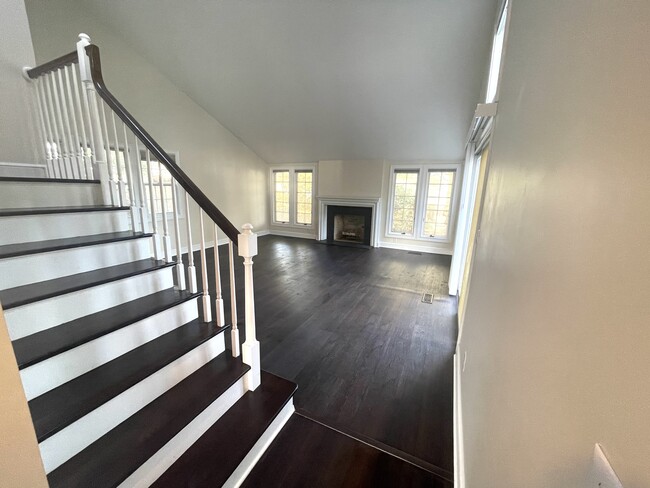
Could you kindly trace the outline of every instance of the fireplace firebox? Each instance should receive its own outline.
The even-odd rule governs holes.
[[[327,213],[327,242],[332,244],[357,245],[365,247],[370,247],[372,219],[372,207],[367,207],[327,205],[326,209]]]

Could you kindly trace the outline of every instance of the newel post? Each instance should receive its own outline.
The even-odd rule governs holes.
[[[248,390],[254,390],[261,384],[260,345],[256,338],[255,312],[254,299],[253,274],[253,262],[252,258],[257,255],[257,235],[252,232],[253,226],[249,223],[243,225],[243,229],[242,233],[238,235],[238,255],[244,258],[245,298],[245,328],[246,340],[242,347],[242,351],[243,361],[251,367],[251,370],[247,373],[245,381]]]
[[[85,49],[91,43],[90,38],[87,34],[81,33],[77,45],[80,75],[82,84],[88,104],[87,108],[90,124],[92,151],[94,160],[93,165],[93,172],[96,178],[100,180],[102,191],[103,203],[107,205],[113,205],[113,199],[110,178],[109,179],[107,152],[105,148],[101,127],[99,106],[95,89],[92,78],[89,59]]]

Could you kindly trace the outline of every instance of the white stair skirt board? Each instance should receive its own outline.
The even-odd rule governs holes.
[[[10,309],[5,311],[5,315],[11,339],[14,340],[99,311],[172,287],[173,283],[172,267],[168,267],[89,288]]]
[[[27,399],[30,400],[54,388],[112,360],[180,326],[198,318],[198,310],[197,299],[193,299],[140,321],[31,366],[20,371],[22,381]]]
[[[244,382],[244,377],[242,377],[196,417],[183,429],[125,480],[118,488],[143,488],[148,487],[156,480],[188,449],[229,409],[246,393]],[[227,452],[227,445],[222,448]],[[215,451],[215,456],[219,455]]]
[[[103,202],[100,185],[95,183],[77,183],[71,184],[43,182],[17,181],[0,181],[0,208],[58,207],[63,206],[80,206],[101,205]]]
[[[292,397],[261,436],[246,456],[224,484],[223,488],[235,488],[240,486],[254,467],[258,461],[293,414],[295,410]]]
[[[457,351],[454,355],[453,362],[454,366],[453,409],[454,412],[453,419],[454,455],[454,488],[465,488],[465,474],[464,451],[464,441],[462,411],[461,378],[462,368],[460,362],[460,352]]]
[[[0,176],[5,177],[35,177],[42,178],[47,177],[47,168],[44,164],[24,163],[0,162]]]
[[[79,212],[0,217],[0,245],[22,243],[99,234],[113,232],[117,232],[130,230],[130,210],[112,211]]]
[[[0,260],[0,289],[5,289],[98,269],[145,259],[151,256],[149,238],[140,238],[97,245],[80,247],[8,258]]]
[[[225,347],[223,334],[219,334],[140,382],[39,444],[46,473],[50,472],[108,432],[152,401],[167,391],[224,351]]]

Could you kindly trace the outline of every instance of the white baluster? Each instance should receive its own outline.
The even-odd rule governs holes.
[[[186,192],[185,194],[186,227],[188,247],[188,288],[191,293],[197,293],[198,288],[197,285],[197,280],[196,271],[194,263],[192,244],[190,213],[189,196]]]
[[[143,223],[141,219],[141,215],[138,210],[135,193],[136,178],[134,175],[131,160],[131,153],[127,135],[126,126],[123,122],[122,124],[124,143],[124,155],[127,177],[127,185],[129,198],[131,217],[134,231],[138,231],[145,232]]]
[[[118,191],[118,181],[116,173],[116,168],[113,167],[112,161],[114,161],[116,167],[119,166],[117,159],[117,153],[118,151],[116,147],[114,148],[113,155],[111,155],[111,148],[112,148],[108,131],[108,126],[106,116],[105,104],[103,100],[99,102],[100,114],[100,125],[103,135],[107,156],[107,164],[112,206],[122,206]]]
[[[52,88],[52,82],[53,78],[51,73],[47,73],[43,78],[45,82],[47,91],[47,96],[50,114],[52,118],[52,123],[55,140],[54,141],[54,146],[56,153],[56,158],[58,165],[61,178],[67,178],[68,174],[66,165],[63,154],[60,133],[59,121],[58,120]]]
[[[244,224],[242,233],[238,237],[238,255],[244,258],[245,294],[245,320],[246,340],[243,346],[242,351],[243,361],[251,367],[250,371],[246,375],[245,381],[247,389],[250,391],[255,390],[261,383],[260,345],[256,338],[255,310],[254,301],[253,274],[253,262],[252,258],[257,255],[257,235],[252,232],[253,226],[250,223]]]
[[[161,198],[161,213],[163,228],[162,243],[164,254],[164,259],[167,263],[172,261],[171,242],[169,231],[165,198],[165,191],[163,179],[163,164],[158,161],[159,179],[159,187]]]
[[[186,290],[185,269],[182,261],[181,240],[179,221],[176,182],[172,179],[171,183],[174,229],[176,244],[176,262],[175,269],[177,281],[177,289],[182,290]]]
[[[111,119],[115,145],[114,149],[117,178],[117,186],[120,205],[125,207],[126,203],[126,189],[127,183],[123,168],[119,161],[120,150],[119,141],[115,119],[114,111],[110,110]],[[128,149],[124,146],[124,153]],[[135,229],[135,220],[133,223]]]
[[[88,140],[86,130],[86,126],[84,114],[84,107],[86,111],[86,115],[88,115],[87,100],[84,96],[85,105],[82,105],[81,99],[79,92],[80,87],[77,78],[77,67],[73,64],[70,68],[72,79],[72,89],[79,115],[79,125],[81,132],[81,148],[85,171],[86,177],[88,179],[93,179],[93,174],[92,161],[88,154]]]
[[[62,115],[64,123],[64,134],[71,167],[71,174],[74,179],[81,179],[81,163],[78,157],[78,151],[74,146],[71,122],[70,124],[69,105],[65,91],[63,72],[65,68],[61,68],[56,71],[58,80],[58,84],[60,99],[62,110]]]
[[[110,185],[107,160],[107,151],[105,150],[103,137],[101,129],[99,106],[95,89],[90,72],[90,64],[85,49],[90,43],[90,37],[83,33],[78,36],[77,49],[79,60],[80,77],[84,87],[85,95],[82,99],[87,110],[89,120],[92,149],[95,167],[93,169],[93,174],[101,181],[103,200],[105,204],[112,204],[112,193]]]
[[[51,133],[49,127],[49,121],[45,122],[47,118],[46,113],[46,104],[43,98],[41,89],[42,85],[42,79],[36,79],[34,87],[36,92],[37,107],[39,114],[39,120],[41,127],[43,150],[45,155],[47,168],[48,168],[48,176],[51,178],[56,178],[56,172],[53,163],[51,145],[49,141],[51,140]]]
[[[77,157],[78,168],[79,174],[79,178],[87,179],[86,168],[84,158],[83,149],[81,145],[77,120],[76,109],[72,92],[70,78],[70,74],[71,66],[65,66],[63,69],[65,81],[67,98],[69,107],[69,114],[73,131],[72,133],[75,150]]]
[[[236,288],[235,278],[233,242],[230,239],[228,244],[229,254],[229,267],[230,289],[231,315],[231,344],[233,357],[239,357],[241,353],[240,348],[239,330],[237,320],[237,311]]]
[[[205,243],[205,232],[204,225],[203,210],[199,209],[200,232],[201,236],[200,241],[200,249],[201,271],[202,285],[203,293],[202,297],[203,313],[203,322],[212,322],[211,304],[210,301],[207,265]]]
[[[146,151],[146,164],[148,179],[148,183],[150,199],[150,211],[153,237],[154,257],[157,260],[162,260],[163,252],[162,254],[161,248],[160,237],[158,233],[156,214],[155,198],[152,174],[150,153],[148,149]]]
[[[52,72],[52,86],[55,104],[57,111],[64,161],[66,161],[66,167],[67,177],[71,179],[76,179],[75,166],[75,159],[73,155],[73,150],[71,142],[69,140],[69,124],[67,116],[65,100],[62,95],[62,79],[60,75],[61,69]]]
[[[139,206],[138,211],[140,218],[142,230],[145,234],[151,230],[151,224],[147,225],[146,212],[146,196],[142,174],[141,156],[137,137],[134,137],[134,146],[136,157],[136,166],[134,174],[135,178],[134,183],[138,188],[138,202]]]
[[[218,326],[222,328],[225,324],[224,315],[224,306],[222,294],[220,267],[218,245],[218,228],[216,224],[214,224],[214,245],[215,277],[216,284],[215,293],[215,299],[216,321]]]

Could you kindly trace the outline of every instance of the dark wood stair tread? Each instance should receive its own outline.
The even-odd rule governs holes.
[[[193,349],[226,329],[216,326],[214,322],[204,323],[195,319],[119,357],[29,401],[29,405],[38,441],[42,441],[59,431]]]
[[[126,206],[94,205],[90,205],[86,206],[72,206],[50,207],[13,208],[0,209],[0,217],[36,215],[46,214],[69,213],[94,212],[113,211],[120,211],[129,210],[130,207]]]
[[[292,396],[297,388],[295,383],[263,371],[261,386],[252,392],[248,392],[212,426],[151,486],[156,488],[171,487],[217,487],[223,485]],[[223,452],[228,455],[220,456],[217,462],[214,454],[218,452]]]
[[[13,348],[20,369],[27,367],[127,326],[180,304],[200,295],[200,293],[193,294],[187,291],[179,291],[171,288],[95,313],[74,320],[13,341]]]
[[[61,250],[123,241],[149,237],[153,234],[148,233],[134,232],[128,231],[105,233],[67,238],[4,245],[0,246],[0,259]]]
[[[0,300],[5,310],[15,307],[58,296],[114,281],[149,272],[175,265],[174,261],[167,263],[150,259],[145,259],[137,261],[76,274],[54,279],[16,287],[0,291]]]
[[[114,487],[121,483],[141,465],[154,454],[250,369],[238,359],[231,357],[228,353],[223,353],[199,369],[62,465],[48,475],[49,487],[54,488],[61,487],[70,488],[91,486],[95,488]],[[224,444],[211,454],[212,463],[219,463],[224,454],[230,447]]]
[[[0,176],[0,182],[16,182],[39,183],[51,183],[74,184],[101,184],[100,180],[94,179],[71,179],[57,178],[35,177],[18,177]]]

